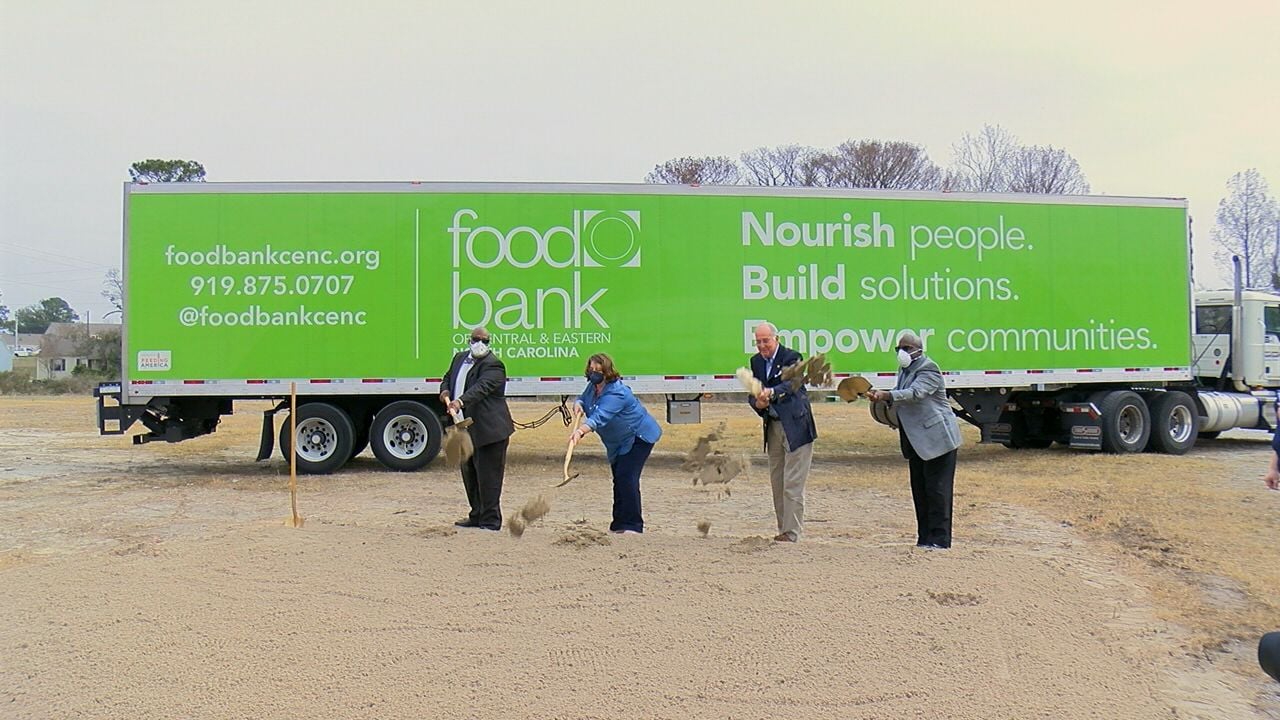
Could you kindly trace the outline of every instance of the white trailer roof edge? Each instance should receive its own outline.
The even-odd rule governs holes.
[[[713,196],[740,197],[748,196],[883,200],[923,200],[1030,204],[1188,208],[1188,202],[1185,198],[1007,193],[976,193],[801,187],[726,186],[629,183],[406,182],[371,181],[367,182],[233,182],[125,183],[125,194],[284,193],[495,193],[619,194]]]

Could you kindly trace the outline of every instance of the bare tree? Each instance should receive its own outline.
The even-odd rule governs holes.
[[[101,292],[102,297],[109,301],[117,311],[122,311],[123,285],[120,269],[112,268],[107,271],[103,281],[103,289]]]
[[[976,136],[966,133],[953,148],[957,189],[972,192],[1006,192],[1010,185],[1010,165],[1020,146],[1016,137],[1000,126],[987,124]]]
[[[646,183],[726,185],[738,184],[741,176],[741,170],[731,158],[723,156],[708,156],[704,157],[686,157],[669,160],[655,167],[645,178]]]
[[[929,159],[922,146],[900,141],[850,140],[836,147],[833,152],[820,154],[812,159],[807,172],[816,181],[812,184],[835,187],[932,190],[940,188],[942,170]]]
[[[807,158],[815,153],[814,149],[794,144],[771,147],[763,146],[742,154],[739,159],[746,171],[745,176],[746,184],[760,186],[795,186],[803,184],[803,169]]]
[[[928,190],[956,192],[1087,193],[1090,188],[1077,160],[1064,150],[1050,146],[1023,146],[1013,134],[997,125],[985,125],[977,135],[967,134],[954,146],[955,166],[944,170],[931,160],[922,145],[901,141],[849,140],[832,149],[817,149],[796,144],[760,147],[740,154],[741,165],[724,156],[687,157],[670,160],[654,168],[645,178],[649,183],[695,184],[744,184],[769,187],[790,186]]]
[[[1076,160],[1064,150],[1050,146],[1027,146],[1019,148],[1014,154],[1009,165],[1009,179],[1008,190],[1012,192],[1054,194],[1081,194],[1089,192],[1089,185]]]
[[[963,192],[967,190],[966,180],[961,172],[954,168],[945,168],[941,172],[937,189],[943,192]]]
[[[1267,182],[1255,168],[1234,174],[1227,183],[1228,196],[1220,201],[1217,213],[1217,224],[1211,234],[1218,247],[1215,253],[1216,260],[1230,272],[1232,255],[1240,256],[1244,269],[1245,286],[1260,288],[1280,288],[1280,240],[1277,236],[1277,201],[1270,196]]]
[[[839,159],[834,152],[822,150],[816,150],[805,156],[800,162],[798,177],[798,184],[807,187],[828,187],[839,186],[838,169]]]

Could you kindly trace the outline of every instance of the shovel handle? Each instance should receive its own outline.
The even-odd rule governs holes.
[[[573,432],[576,432],[581,420],[581,415],[575,413],[574,416],[573,428],[566,452],[563,468],[563,481],[553,487],[557,488],[562,487],[578,475],[577,471],[570,475],[570,465],[577,442],[573,437]]]

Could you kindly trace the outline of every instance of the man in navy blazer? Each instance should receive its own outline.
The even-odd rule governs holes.
[[[754,333],[757,350],[750,363],[753,376],[762,384],[760,395],[748,397],[748,401],[763,421],[765,448],[768,454],[772,489],[778,532],[774,539],[780,542],[797,542],[802,531],[805,501],[805,487],[812,460],[813,443],[817,436],[809,399],[803,384],[795,391],[782,378],[782,369],[802,361],[800,353],[779,345],[776,326],[766,322],[756,326]]]

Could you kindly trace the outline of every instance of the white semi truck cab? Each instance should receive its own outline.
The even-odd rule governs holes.
[[[1280,387],[1280,296],[1263,292],[1226,290],[1195,293],[1189,336],[1192,362],[1187,379],[1153,382],[1125,382],[1122,374],[1101,374],[1097,383],[1074,377],[1071,382],[1034,384],[1018,387],[959,388],[948,391],[959,407],[956,415],[981,428],[983,442],[997,442],[1011,448],[1046,448],[1054,442],[1076,448],[1122,453],[1148,450],[1173,454],[1187,453],[1199,439],[1213,439],[1226,430],[1237,428],[1274,432],[1277,427],[1277,391]],[[892,416],[882,409],[872,414],[883,422]]]

